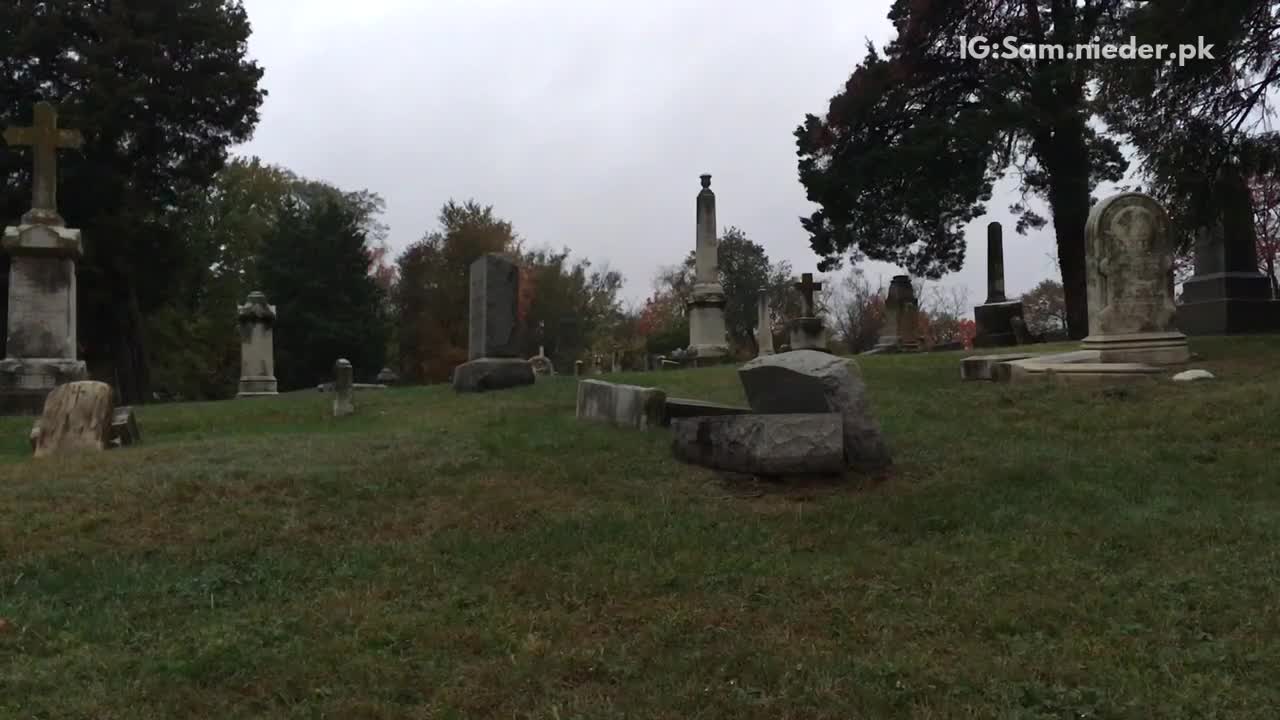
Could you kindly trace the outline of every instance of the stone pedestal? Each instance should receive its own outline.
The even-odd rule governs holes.
[[[77,359],[76,312],[76,261],[82,254],[80,231],[59,225],[35,223],[3,228],[2,248],[10,257],[10,273],[8,293],[8,331],[5,347],[5,359],[0,362],[0,415],[36,415],[42,411],[46,397],[58,385],[87,378],[85,364]]]
[[[829,351],[829,341],[828,334],[821,319],[813,317],[801,317],[793,320],[788,323],[790,350],[810,350]]]
[[[921,349],[918,328],[918,303],[909,277],[905,275],[893,276],[885,301],[885,319],[883,332],[877,343],[867,354],[906,352],[917,352]]]
[[[266,296],[261,292],[256,291],[249,294],[246,303],[237,307],[242,346],[242,371],[237,398],[278,395],[277,382],[274,372],[273,326],[276,316],[275,306],[268,304]]]
[[[1174,244],[1167,215],[1157,201],[1141,193],[1122,193],[1100,201],[1092,209],[1086,225],[1086,262],[1090,334],[1082,342],[1082,351],[1097,351],[1099,363],[1141,363],[1164,365],[1186,362],[1190,356],[1186,338],[1174,324],[1173,267]]]
[[[353,384],[353,366],[347,359],[338,359],[335,363],[334,371],[335,375],[334,388],[333,413],[334,417],[342,417],[353,414],[355,410]]]
[[[718,250],[715,197],[710,188],[711,175],[705,174],[701,176],[702,189],[697,197],[696,210],[695,282],[688,308],[690,327],[690,349],[699,364],[716,361],[728,355],[727,333],[724,317],[726,299],[719,278],[717,249]]]
[[[775,354],[773,339],[772,321],[769,310],[769,302],[768,291],[762,290],[758,292],[757,307],[757,321],[756,338],[759,357]]]

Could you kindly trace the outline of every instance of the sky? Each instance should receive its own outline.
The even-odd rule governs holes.
[[[796,273],[815,272],[818,261],[798,220],[814,210],[798,180],[794,130],[807,113],[821,114],[863,56],[868,38],[880,46],[891,36],[886,0],[466,0],[244,0],[253,28],[248,50],[264,69],[267,96],[254,138],[234,151],[349,190],[370,189],[386,199],[391,247],[398,251],[437,226],[438,211],[445,201],[473,199],[493,207],[531,246],[561,248],[624,273],[623,299],[637,303],[650,294],[658,268],[679,262],[694,246],[699,174],[712,173],[720,227],[738,226],[775,261],[788,260]],[[1012,297],[1057,274],[1051,228],[1018,236],[1006,207],[1017,198],[1010,183],[1000,184],[988,212],[969,226],[966,266],[937,284],[966,291],[971,306],[986,297],[986,224],[995,219],[1005,224],[1006,289]],[[883,263],[865,263],[865,273],[886,283],[901,270]]]

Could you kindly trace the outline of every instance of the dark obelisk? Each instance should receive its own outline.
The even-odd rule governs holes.
[[[1209,335],[1280,331],[1280,300],[1273,299],[1270,280],[1258,270],[1257,240],[1249,187],[1238,166],[1229,163],[1216,176],[1214,196],[1215,211],[1212,223],[1198,231],[1195,246],[1195,275],[1184,282],[1181,303],[1177,308],[1176,325],[1186,335]]]
[[[987,243],[988,294],[984,304],[975,308],[976,334],[974,340],[974,347],[991,347],[1017,345],[1017,335],[1013,326],[1013,319],[1023,317],[1023,306],[1020,300],[1009,301],[1005,293],[1002,227],[999,222],[992,222],[988,224]]]

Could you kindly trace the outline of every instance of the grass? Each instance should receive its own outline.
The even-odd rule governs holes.
[[[26,420],[0,419],[0,717],[27,718],[1104,718],[1274,718],[1280,715],[1280,464],[1280,337],[1193,341],[1218,380],[1181,386],[1165,381],[1123,389],[961,384],[956,353],[863,359],[863,373],[898,463],[887,481],[786,488],[730,480],[673,461],[663,432],[643,434],[575,422],[571,377],[497,394],[459,397],[443,386],[358,394],[359,415],[332,420],[326,394],[302,393],[266,400],[139,407],[145,445],[96,456],[27,460]],[[684,396],[742,402],[732,367],[624,376]]]

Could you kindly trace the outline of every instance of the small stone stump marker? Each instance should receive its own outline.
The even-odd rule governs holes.
[[[77,381],[57,386],[47,397],[42,414],[32,434],[34,457],[39,458],[79,451],[100,451],[106,449],[110,439],[113,411],[112,391],[108,384],[95,381]]]
[[[353,366],[348,360],[339,358],[336,362],[334,370],[335,374],[334,388],[333,417],[344,417],[355,413],[353,382]]]

